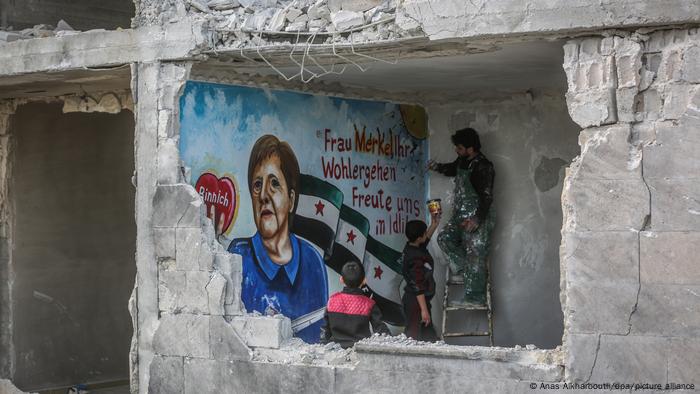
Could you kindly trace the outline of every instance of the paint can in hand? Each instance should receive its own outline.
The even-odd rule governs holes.
[[[441,204],[441,199],[432,199],[427,202],[427,206],[429,211],[431,214],[442,213]]]

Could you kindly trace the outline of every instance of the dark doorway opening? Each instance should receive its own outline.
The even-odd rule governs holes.
[[[13,382],[22,390],[38,390],[101,382],[128,381],[128,356],[132,331],[131,319],[127,307],[135,276],[135,251],[134,188],[131,182],[134,166],[134,116],[129,110],[116,114],[94,113],[63,113],[61,104],[32,103],[21,106],[11,120],[11,132],[14,139],[10,196],[13,206],[12,285],[10,289],[12,301]]]

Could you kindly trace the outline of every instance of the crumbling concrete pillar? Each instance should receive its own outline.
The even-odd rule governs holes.
[[[700,291],[700,269],[694,264],[700,251],[700,159],[697,153],[700,148],[700,41],[697,29],[659,30],[652,33],[577,39],[566,43],[564,65],[568,81],[567,103],[572,117],[583,129],[579,139],[581,152],[568,171],[562,201],[565,218],[561,251],[562,303],[564,309],[567,380],[573,382],[605,382],[692,383],[693,371],[700,370],[700,316],[695,309]]]
[[[11,287],[12,280],[11,261],[11,234],[10,227],[11,223],[10,212],[10,206],[8,198],[9,168],[11,162],[9,158],[11,151],[10,128],[10,117],[15,111],[15,103],[8,101],[0,101],[0,378],[11,378],[13,373],[13,362],[14,352],[12,348],[12,310]]]
[[[156,245],[160,243],[160,235],[153,230],[157,219],[154,201],[159,183],[177,183],[176,175],[179,164],[176,156],[161,154],[161,147],[174,144],[168,133],[173,124],[175,97],[168,97],[167,94],[173,94],[172,89],[182,88],[189,69],[188,65],[153,63],[138,63],[132,66],[134,103],[136,120],[135,141],[136,171],[135,175],[137,240],[136,251],[137,275],[134,294],[135,302],[130,302],[131,312],[135,323],[131,354],[131,373],[132,391],[146,392],[148,388],[149,374],[149,367],[154,357],[153,338],[159,323],[158,284],[158,268],[156,250]],[[170,110],[170,116],[161,116],[161,110]]]

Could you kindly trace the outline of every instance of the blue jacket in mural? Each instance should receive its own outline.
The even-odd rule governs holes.
[[[265,314],[274,311],[291,319],[296,336],[309,343],[319,342],[323,315],[328,296],[328,287],[326,269],[322,257],[308,242],[290,233],[293,255],[290,261],[284,265],[275,264],[269,257],[260,235],[257,231],[253,237],[233,240],[229,246],[228,251],[242,256],[242,300],[248,312],[256,311]]]

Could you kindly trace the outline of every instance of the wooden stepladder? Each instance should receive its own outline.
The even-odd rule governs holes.
[[[490,345],[493,346],[493,325],[492,302],[489,263],[487,259],[486,268],[486,278],[487,282],[486,293],[486,305],[467,304],[455,303],[450,300],[450,288],[455,287],[464,286],[464,278],[455,279],[451,274],[451,271],[448,265],[446,272],[445,289],[443,303],[442,338],[455,337],[482,336],[488,336]],[[447,320],[450,313],[457,311],[485,311],[487,315],[488,326],[488,330],[484,331],[469,331],[447,332]]]

